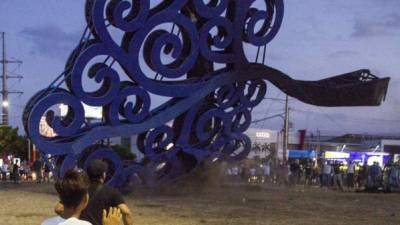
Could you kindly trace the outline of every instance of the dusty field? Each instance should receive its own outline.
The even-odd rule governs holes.
[[[187,190],[177,193],[152,194],[148,193],[135,193],[125,197],[133,211],[137,225],[199,225],[203,224],[222,225],[259,225],[275,224],[279,225],[296,224],[364,224],[375,224],[379,225],[388,224],[400,224],[400,194],[343,193],[334,191],[327,191],[316,188],[303,189],[299,188],[291,189],[263,186],[248,186],[234,187],[230,186],[221,188],[203,189],[201,191]],[[44,218],[52,216],[52,209],[57,199],[51,185],[21,184],[23,185],[0,184],[0,225],[38,225]]]

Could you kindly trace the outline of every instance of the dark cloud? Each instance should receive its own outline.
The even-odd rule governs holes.
[[[400,30],[400,14],[394,14],[394,13],[387,16],[377,17],[379,16],[375,17],[373,21],[369,20],[356,20],[354,27],[354,32],[352,33],[352,37],[357,37],[355,38],[364,37],[379,36],[391,34],[395,32]]]
[[[78,43],[80,36],[78,32],[74,33],[68,33],[64,31],[60,28],[51,24],[46,26],[36,27],[32,27],[26,28],[20,31],[21,36],[25,38],[33,44],[33,48],[30,52],[36,55],[38,54],[57,59],[64,60]]]

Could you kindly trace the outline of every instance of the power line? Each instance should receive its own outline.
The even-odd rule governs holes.
[[[329,120],[334,124],[340,129],[346,132],[347,134],[347,130],[333,119],[329,114],[322,110],[322,108],[318,107],[317,107],[320,112],[328,118],[328,120]],[[304,88],[297,83],[293,83],[297,86],[297,89],[303,92],[304,96],[310,100],[312,100],[312,99],[304,89]]]
[[[265,97],[264,99],[270,100],[274,101],[281,102],[284,104],[286,101],[286,99],[276,98],[271,98]],[[290,98],[289,101],[291,100]]]
[[[281,113],[274,115],[259,119],[255,120],[252,121],[253,124],[261,122],[274,118],[279,117],[283,118],[285,114],[286,113]]]
[[[400,123],[400,120],[395,120],[376,118],[363,118],[357,117],[359,118],[343,118],[340,120],[351,122],[364,122],[367,120],[368,122],[385,123],[383,122],[392,123]],[[291,107],[292,110],[296,112],[308,114],[310,113],[319,114],[323,114],[321,113],[316,111],[308,110],[304,110],[293,108]]]

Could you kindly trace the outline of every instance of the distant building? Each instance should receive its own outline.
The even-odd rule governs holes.
[[[400,135],[375,135],[353,134],[348,134],[339,136],[331,135],[318,135],[311,133],[307,133],[304,139],[304,144],[302,145],[300,132],[294,131],[289,133],[288,150],[298,150],[315,151],[317,156],[321,156],[324,151],[336,152],[385,152],[390,154],[395,161],[400,160]],[[283,133],[276,130],[249,128],[245,133],[250,137],[253,147],[248,157],[249,158],[264,158],[273,153],[277,154],[278,159],[283,159]]]
[[[253,128],[249,128],[245,133],[251,139],[253,147],[248,157],[249,158],[253,158],[257,157],[262,159],[269,156],[269,154],[278,154],[275,156],[279,159],[283,159],[283,132],[275,130],[263,129]],[[300,142],[299,132],[289,132],[288,139],[288,149],[298,149]],[[260,149],[259,146],[263,146],[265,148]]]

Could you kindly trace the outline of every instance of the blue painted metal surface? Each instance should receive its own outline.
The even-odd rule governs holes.
[[[205,161],[217,158],[223,160],[240,160],[246,157],[251,148],[251,141],[243,132],[250,126],[252,109],[262,101],[267,90],[264,80],[268,79],[288,94],[297,83],[282,72],[258,63],[250,63],[244,52],[245,45],[266,46],[276,35],[281,25],[284,11],[283,0],[265,0],[265,8],[254,8],[254,0],[227,0],[211,1],[207,4],[202,0],[176,0],[162,1],[158,6],[151,6],[148,0],[117,1],[97,0],[86,0],[86,15],[89,31],[84,33],[82,40],[72,53],[66,65],[64,76],[66,88],[59,87],[62,82],[57,78],[48,89],[38,92],[27,104],[24,115],[25,130],[57,176],[62,176],[65,171],[76,166],[85,167],[89,159],[100,158],[106,159],[112,166],[110,185],[120,187],[140,177],[144,186],[156,186],[175,179],[189,172]],[[146,158],[141,162],[124,162],[112,149],[105,147],[98,148],[94,147],[107,138],[138,135],[137,146]],[[94,124],[85,123],[83,104],[103,107],[104,121]],[[42,115],[58,135],[55,139],[40,135],[39,125]],[[68,105],[68,115],[62,118],[54,114],[52,107],[59,104]],[[95,91],[86,91],[84,79],[93,79],[100,87]],[[154,96],[169,97],[167,101],[156,108],[152,107]],[[108,57],[102,63],[94,60],[100,56]],[[122,39],[113,34],[118,31]],[[297,91],[293,96],[299,95]]]

